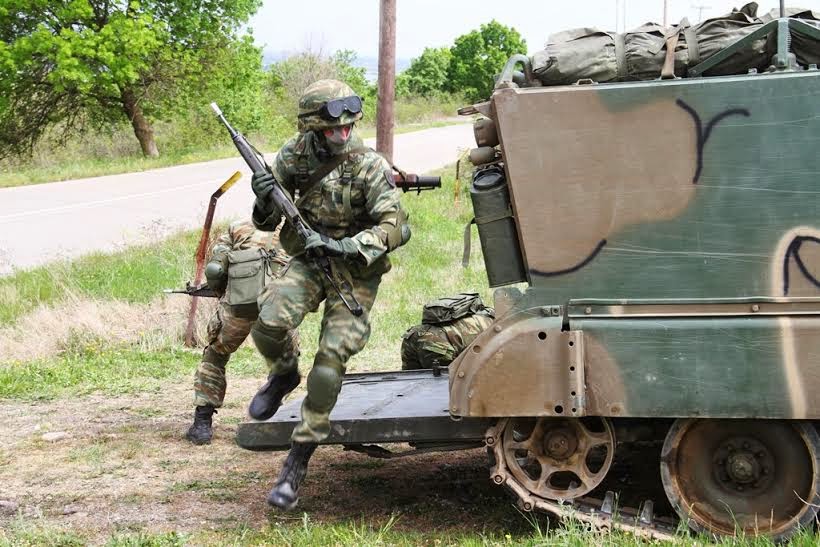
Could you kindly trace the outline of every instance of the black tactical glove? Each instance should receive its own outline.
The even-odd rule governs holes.
[[[273,188],[274,182],[275,180],[272,174],[271,174],[266,171],[262,171],[253,174],[251,181],[252,190],[259,200],[267,201],[270,194]]]
[[[253,191],[257,197],[254,204],[254,217],[258,222],[275,227],[281,220],[281,212],[271,198],[271,194],[275,179],[269,172],[258,172],[253,175],[251,184]]]
[[[313,231],[307,238],[305,244],[305,249],[310,253],[314,253],[320,256],[336,257],[340,257],[351,260],[359,257],[359,250],[355,243],[351,238],[347,237],[340,240],[330,238],[323,234]]]

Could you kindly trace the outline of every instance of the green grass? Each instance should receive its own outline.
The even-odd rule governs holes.
[[[199,361],[200,352],[177,348],[151,352],[143,351],[137,348],[103,348],[77,352],[69,352],[55,358],[24,362],[10,363],[0,366],[0,398],[39,399],[51,399],[63,396],[75,396],[98,392],[114,394],[142,391],[159,391],[168,379],[177,379],[190,375]]]
[[[71,261],[60,261],[0,278],[0,326],[10,324],[26,313],[41,305],[47,305],[66,300],[71,297],[85,297],[122,300],[134,303],[146,303],[157,297],[163,289],[182,286],[194,267],[194,255],[199,236],[198,232],[193,231],[174,236],[166,240],[148,245],[130,247],[125,251],[113,254],[96,253]]]
[[[727,538],[715,543],[708,538],[681,535],[673,542],[643,540],[624,533],[588,531],[581,526],[573,523],[551,529],[531,521],[530,529],[522,533],[420,531],[408,527],[401,516],[392,516],[381,522],[355,520],[330,523],[316,523],[304,514],[301,518],[274,519],[269,525],[259,530],[240,524],[221,529],[184,534],[174,532],[154,533],[147,531],[118,532],[111,535],[104,544],[108,546],[172,547],[194,545],[244,546],[287,545],[294,547],[322,545],[365,546],[415,546],[422,545],[435,547],[454,546],[478,547],[491,546],[540,546],[585,547],[592,545],[603,547],[642,547],[648,545],[674,545],[684,547],[701,547],[707,545],[742,547],[774,547],[774,542],[760,538]],[[0,529],[0,546],[33,546],[37,545],[66,546],[84,545],[88,540],[81,533],[72,530],[44,529],[17,521],[5,530]],[[803,530],[784,545],[799,547],[817,546],[820,536]]]

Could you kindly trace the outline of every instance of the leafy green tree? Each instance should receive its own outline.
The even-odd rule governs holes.
[[[307,86],[320,79],[337,79],[345,82],[364,99],[364,117],[369,120],[375,111],[376,99],[376,87],[367,81],[365,68],[355,66],[356,54],[351,50],[339,50],[329,56],[320,51],[307,50],[296,53],[271,65],[267,82],[267,91],[283,100],[287,116],[295,116],[299,97]]]
[[[500,73],[504,65],[511,55],[519,53],[527,53],[526,42],[514,28],[503,25],[493,19],[490,23],[481,25],[479,29],[458,37],[450,51],[452,56],[448,69],[448,90],[463,93],[471,102],[487,99],[492,92],[495,77]]]
[[[108,123],[125,118],[131,124],[145,156],[159,155],[150,119],[161,115],[187,94],[183,90],[206,75],[213,75],[213,67],[225,65],[224,56],[248,51],[249,43],[235,45],[239,29],[258,8],[262,0],[0,0],[0,94],[7,99],[0,113],[0,156],[29,150],[49,127],[57,125],[68,135],[85,127],[89,122]]]
[[[359,95],[364,96],[368,93],[368,89],[371,85],[366,78],[366,68],[354,66],[357,59],[357,54],[352,50],[338,50],[331,57],[331,61],[335,67],[337,74],[337,79],[343,81],[356,91]]]
[[[452,57],[451,48],[425,48],[421,56],[412,60],[410,66],[399,76],[403,83],[397,86],[402,90],[406,83],[406,93],[426,96],[443,91],[447,86],[448,70]]]

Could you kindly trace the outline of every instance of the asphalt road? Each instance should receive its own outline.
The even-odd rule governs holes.
[[[63,258],[71,258],[97,251],[114,251],[130,245],[155,241],[180,230],[202,226],[210,194],[238,169],[244,176],[219,202],[215,218],[217,222],[249,215],[253,197],[249,184],[250,174],[239,156],[233,158],[139,172],[5,189],[0,190],[0,276]],[[466,123],[396,135],[394,143],[394,163],[408,172],[422,173],[455,162],[460,151],[474,146],[471,125]],[[366,144],[376,146],[371,138]]]

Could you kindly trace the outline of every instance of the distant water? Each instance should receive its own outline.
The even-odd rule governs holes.
[[[375,82],[378,77],[378,58],[374,56],[363,56],[356,59],[354,63],[355,66],[364,68],[366,70],[365,75],[369,82]],[[263,63],[265,67],[269,65],[285,58],[288,56],[288,52],[276,51],[277,52],[265,51],[263,54]],[[411,59],[396,58],[396,73],[399,73],[406,69],[410,66]]]

